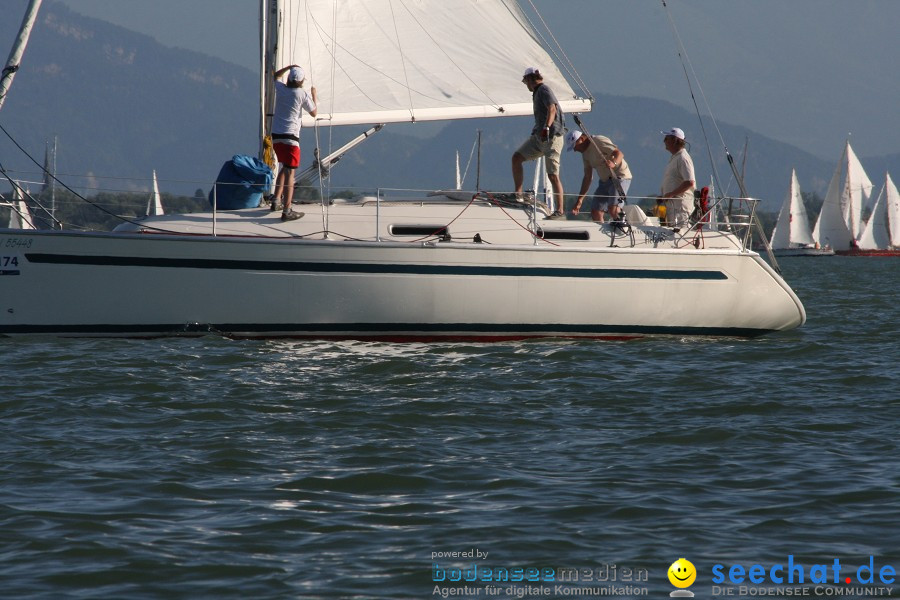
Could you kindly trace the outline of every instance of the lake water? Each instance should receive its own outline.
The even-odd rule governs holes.
[[[900,571],[900,377],[898,373],[900,262],[893,258],[782,258],[785,275],[804,302],[810,319],[802,329],[752,340],[666,339],[614,342],[552,340],[494,344],[402,344],[314,341],[234,341],[218,338],[139,340],[0,339],[3,367],[0,382],[0,596],[11,598],[431,598],[458,592],[457,598],[666,597],[674,588],[666,574],[673,561],[685,556],[698,571],[691,591],[703,598],[742,595],[735,578],[715,588],[716,574],[760,564],[768,579],[775,564],[804,569],[807,594],[822,597],[863,585],[871,556],[876,576],[868,588],[887,595],[877,577],[885,564]],[[536,568],[540,582],[488,583],[480,578],[518,569]],[[821,587],[809,581],[827,565],[829,579],[836,559],[841,567],[839,583]],[[551,582],[544,576],[570,567],[581,571],[579,584]],[[771,582],[742,594],[774,593]]]

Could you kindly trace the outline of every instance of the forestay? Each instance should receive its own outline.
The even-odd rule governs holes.
[[[513,0],[270,0],[273,12],[268,13],[269,56],[276,57],[268,71],[292,64],[301,65],[307,72],[308,85],[316,85],[320,101],[317,118],[321,124],[342,125],[527,115],[533,114],[531,94],[521,82],[522,73],[527,66],[538,66],[566,112],[589,112],[591,101],[578,98],[538,39],[520,6]],[[304,127],[313,123],[312,117],[304,116]]]

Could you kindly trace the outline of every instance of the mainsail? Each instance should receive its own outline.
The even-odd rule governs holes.
[[[154,169],[153,172],[152,187],[146,210],[146,216],[163,215],[164,211],[161,201],[161,198],[158,186],[158,182],[156,172]]]
[[[267,22],[267,57],[266,72],[269,79],[273,70],[292,64],[302,65],[307,74],[307,86],[316,85],[320,101],[317,118],[321,124],[339,125],[459,119],[533,114],[531,94],[520,81],[525,67],[537,66],[567,112],[588,112],[592,101],[578,97],[544,48],[524,12],[515,0],[269,0],[269,13],[263,15]],[[313,117],[304,116],[304,127],[313,124]]]
[[[846,151],[847,157],[847,174],[842,201],[842,209],[844,217],[852,234],[857,240],[862,230],[861,216],[863,207],[868,207],[872,195],[873,185],[864,170],[859,160],[847,141]]]
[[[836,168],[826,194],[813,234],[814,239],[822,246],[828,246],[839,250],[848,249],[853,241],[858,239],[861,229],[862,208],[868,205],[872,192],[872,184],[851,147],[848,141]]]
[[[886,181],[885,185],[886,193],[886,208],[891,245],[893,248],[900,248],[900,194],[889,174],[886,174]]]
[[[875,202],[873,210],[859,241],[859,248],[866,250],[882,250],[894,247],[900,246],[900,196],[889,174],[886,174],[885,183]]]
[[[792,170],[791,185],[788,195],[780,211],[776,225],[772,235],[771,243],[772,249],[786,249],[794,245],[813,245],[814,241],[810,232],[808,218],[795,170]]]

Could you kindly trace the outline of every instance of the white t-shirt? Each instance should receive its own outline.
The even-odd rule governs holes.
[[[696,182],[693,161],[686,149],[682,148],[672,155],[665,170],[661,186],[661,194],[668,194],[680,186],[684,181],[689,180]],[[678,197],[667,200],[667,207],[674,213],[666,216],[679,225],[686,222],[693,208],[695,184]]]
[[[664,174],[661,186],[661,193],[666,194],[671,192],[680,186],[684,181],[688,180],[695,181],[695,174],[693,162],[686,149],[682,148],[671,156],[666,168]],[[693,203],[693,193],[694,185],[682,194],[682,198],[689,198]]]
[[[292,135],[299,138],[301,124],[302,110],[305,109],[308,113],[317,109],[310,95],[301,87],[292,88],[280,81],[275,81],[275,103],[272,130],[273,135],[283,134]],[[287,139],[277,139],[277,143],[298,144],[295,140]]]

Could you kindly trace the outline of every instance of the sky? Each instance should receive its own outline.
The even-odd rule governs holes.
[[[897,75],[900,51],[895,28],[900,21],[900,0],[666,0],[667,9],[661,0],[521,0],[535,3],[593,93],[661,98],[693,111],[692,91],[703,113],[709,112],[718,120],[744,126],[777,140],[790,143],[826,160],[837,160],[848,136],[860,157],[900,153],[900,79]],[[166,45],[194,50],[256,70],[258,62],[258,0],[62,0],[74,10],[151,36]],[[602,106],[594,107],[595,130],[603,129]],[[684,66],[678,57],[676,34],[686,50]],[[683,69],[697,74],[691,90],[687,85]],[[4,4],[21,4],[24,13],[25,0],[3,0]]]

